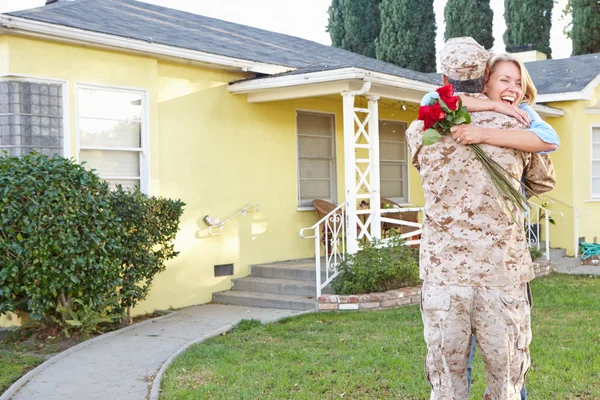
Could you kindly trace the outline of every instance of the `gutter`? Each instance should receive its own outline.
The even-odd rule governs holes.
[[[93,45],[103,48],[125,50],[139,53],[170,57],[235,68],[245,72],[270,75],[292,71],[294,68],[274,64],[262,63],[177,47],[155,43],[149,37],[147,41],[127,38],[119,36],[96,32],[7,15],[0,13],[0,34],[11,33],[63,42],[88,45]]]

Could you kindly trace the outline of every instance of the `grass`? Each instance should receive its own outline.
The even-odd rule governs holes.
[[[422,334],[422,324],[418,306],[409,306],[400,309],[376,312],[317,313],[287,319],[275,324],[262,325],[256,321],[244,321],[230,333],[192,347],[178,358],[169,368],[163,380],[161,399],[355,399],[428,399],[430,389],[423,372],[425,349]],[[534,298],[532,355],[533,365],[528,375],[527,386],[531,399],[600,399],[600,278],[556,274],[535,280],[532,284]],[[481,398],[486,388],[482,361],[476,356],[471,398]]]
[[[0,394],[4,392],[9,386],[27,372],[43,362],[45,358],[39,355],[31,354],[30,355],[28,346],[21,346],[11,343],[0,341],[0,365],[2,366],[0,369]]]

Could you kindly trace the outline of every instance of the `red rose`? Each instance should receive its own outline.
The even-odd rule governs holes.
[[[435,120],[431,115],[430,110],[433,106],[421,106],[418,110],[418,119],[424,121],[424,129],[428,129],[432,127],[436,121]]]
[[[438,102],[431,106],[421,106],[418,111],[418,119],[424,121],[424,128],[427,129],[431,128],[436,122],[440,121],[445,119],[446,115]]]
[[[444,86],[437,89],[436,91],[439,95],[440,99],[441,99],[445,102],[447,102],[446,100],[454,96],[454,91],[453,87],[450,83],[449,85]]]
[[[458,109],[458,106],[460,98],[457,96],[453,96],[451,97],[444,100],[444,101],[450,110],[455,111]]]

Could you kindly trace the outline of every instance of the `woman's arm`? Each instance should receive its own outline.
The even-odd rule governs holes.
[[[536,134],[542,141],[548,144],[555,145],[556,147],[546,151],[542,151],[542,153],[550,152],[555,151],[560,147],[560,139],[557,133],[552,126],[543,120],[536,111],[531,108],[528,104],[522,103],[519,107],[524,111],[528,113],[531,123],[529,127],[529,130]]]
[[[507,115],[515,118],[528,127],[530,124],[530,118],[527,112],[516,106],[500,101],[479,99],[463,94],[459,94],[462,101],[463,105],[467,107],[467,111],[471,112],[488,111],[492,111]]]
[[[474,126],[467,124],[461,125],[453,126],[451,130],[453,138],[458,142],[462,144],[472,144],[483,143],[501,147],[511,148],[532,153],[546,153],[558,150],[558,145],[544,142],[537,134],[530,130],[511,130],[495,128],[486,128]]]

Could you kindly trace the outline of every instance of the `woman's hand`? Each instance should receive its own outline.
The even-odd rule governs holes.
[[[515,118],[520,122],[524,124],[528,128],[530,125],[530,119],[528,114],[526,111],[522,110],[517,106],[502,102],[503,101],[493,101],[494,105],[493,106],[493,111]]]
[[[484,128],[474,126],[467,124],[462,124],[460,125],[455,125],[450,128],[452,136],[456,142],[464,145],[469,144],[473,144],[484,143],[485,135]]]

